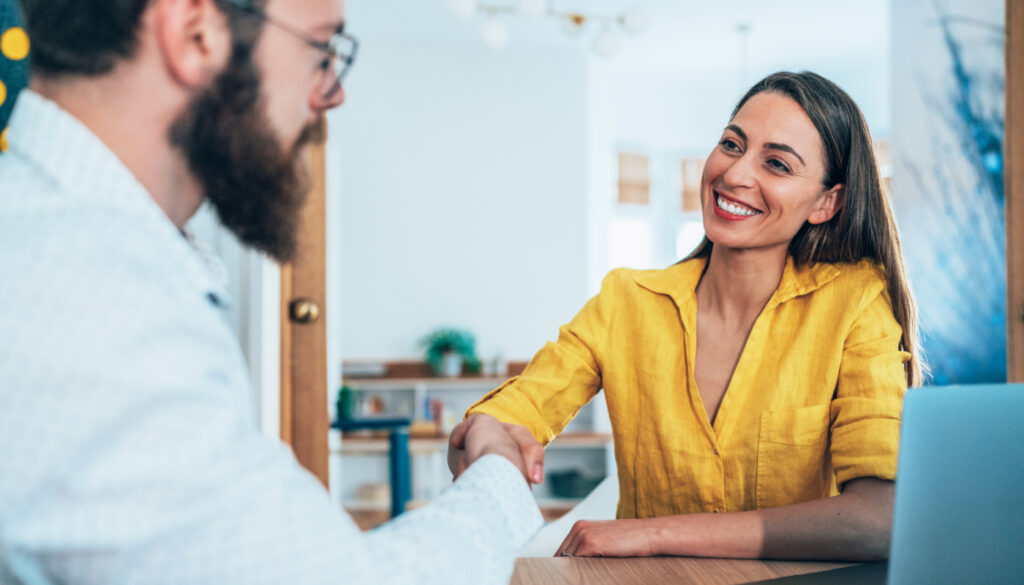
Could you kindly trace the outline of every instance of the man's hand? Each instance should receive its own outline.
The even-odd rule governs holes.
[[[542,445],[535,440],[529,430],[522,426],[500,422],[492,416],[484,414],[475,414],[456,426],[451,433],[448,452],[448,465],[456,478],[477,459],[488,454],[497,454],[505,457],[518,467],[529,484],[540,484],[543,479],[543,468],[544,450]]]

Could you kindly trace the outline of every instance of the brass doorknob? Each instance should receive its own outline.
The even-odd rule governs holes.
[[[289,313],[290,319],[294,322],[306,324],[315,322],[320,317],[320,308],[318,303],[314,300],[306,298],[300,298],[290,302],[289,307]]]

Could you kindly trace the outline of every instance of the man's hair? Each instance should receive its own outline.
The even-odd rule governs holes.
[[[27,30],[32,43],[32,75],[53,76],[69,74],[76,75],[97,75],[109,72],[120,59],[129,59],[135,54],[141,17],[152,0],[20,0]]]
[[[110,72],[120,60],[127,60],[133,58],[138,46],[138,36],[142,16],[153,0],[20,0],[26,28],[32,43],[31,65],[33,75],[48,76],[77,75],[92,76]],[[233,33],[238,33],[241,19],[253,21],[249,27],[258,32],[261,23],[236,7],[228,6],[221,0],[213,0],[217,4],[225,7]],[[250,0],[250,4],[260,6],[263,0]]]

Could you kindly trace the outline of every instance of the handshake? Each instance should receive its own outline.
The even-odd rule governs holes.
[[[528,429],[520,425],[499,422],[496,418],[485,414],[474,414],[455,427],[451,433],[448,452],[448,464],[455,478],[482,456],[490,454],[501,455],[517,466],[528,484],[540,484],[543,478],[544,447],[536,441]]]

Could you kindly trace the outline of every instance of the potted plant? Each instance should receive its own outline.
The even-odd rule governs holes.
[[[456,377],[460,375],[464,364],[470,372],[475,372],[479,371],[480,363],[475,352],[475,338],[470,332],[452,328],[439,328],[430,333],[420,341],[420,345],[426,348],[426,360],[437,375],[447,377]]]

